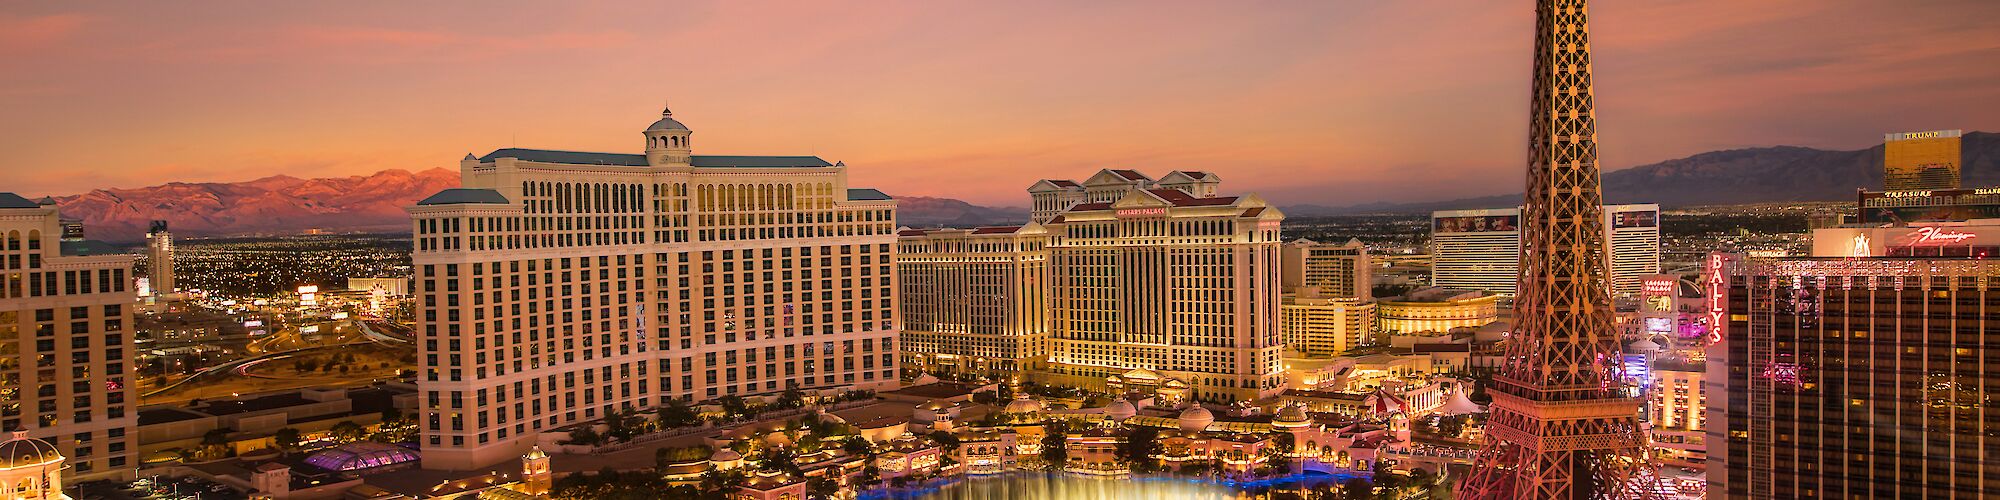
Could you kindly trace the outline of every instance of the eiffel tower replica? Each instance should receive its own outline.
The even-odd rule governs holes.
[[[1587,0],[1538,0],[1525,208],[1520,219],[1521,251],[1513,331],[1504,348],[1505,362],[1489,390],[1493,398],[1486,426],[1488,444],[1475,458],[1472,471],[1458,487],[1461,499],[1658,499],[1657,473],[1637,420],[1641,402],[1628,394],[1607,282],[1607,251],[1595,130],[1587,19]]]

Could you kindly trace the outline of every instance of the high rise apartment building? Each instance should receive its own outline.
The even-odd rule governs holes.
[[[901,349],[906,366],[1009,378],[1041,367],[1049,353],[1049,254],[1046,229],[1032,222],[1024,226],[965,229],[915,229],[900,231],[897,265],[901,288],[897,295],[901,317]]]
[[[174,243],[172,234],[168,229],[167,221],[155,220],[150,223],[146,238],[147,275],[151,296],[171,296],[175,293],[174,254]]]
[[[1288,289],[1296,287],[1318,287],[1321,295],[1333,298],[1353,299],[1365,302],[1372,300],[1371,266],[1366,247],[1357,238],[1337,245],[1301,239],[1286,243],[1282,248],[1283,268],[1283,285]]]
[[[40,205],[9,192],[0,195],[0,287],[0,428],[22,431],[53,444],[68,460],[71,480],[133,480],[138,463],[135,458],[136,398],[130,388],[134,346],[129,331],[137,291],[132,282],[133,257],[129,255],[69,255],[62,250],[64,228],[54,204]]]
[[[1326,296],[1319,287],[1308,287],[1287,288],[1281,299],[1280,338],[1291,351],[1310,356],[1329,356],[1338,355],[1372,341],[1377,330],[1377,304],[1350,298]]]
[[[1281,282],[1282,290],[1280,338],[1292,351],[1309,356],[1337,355],[1370,341],[1377,330],[1376,309],[1371,293],[1370,264],[1366,248],[1360,241],[1352,239],[1340,245],[1322,243],[1301,239],[1286,243],[1281,248]]]
[[[1504,295],[1514,295],[1520,256],[1519,208],[1439,211],[1433,213],[1432,283],[1439,287],[1488,291]],[[1660,256],[1659,208],[1657,203],[1603,206],[1610,287],[1614,294],[1624,296],[1639,293],[1642,278],[1659,272]]]
[[[1829,256],[1783,259],[1735,259],[1717,254],[1710,259],[1726,270],[1711,284],[1724,296],[1713,304],[1712,316],[1725,319],[1707,353],[1707,438],[1709,498],[1983,498],[2000,489],[2000,465],[1993,464],[1993,429],[2000,418],[1989,394],[2000,378],[1991,366],[2000,356],[1990,319],[2000,315],[2000,263],[1968,257],[1864,257]]]
[[[1042,181],[1030,188],[1040,222],[1049,234],[1051,334],[1049,376],[1058,383],[1101,388],[1114,381],[1124,387],[1175,380],[1191,386],[1190,397],[1213,401],[1253,400],[1277,394],[1283,387],[1279,327],[1281,213],[1255,196],[1214,196],[1218,177],[1200,172],[1174,172],[1155,182],[1133,171],[1103,170],[1083,183]],[[1060,207],[1054,215],[1044,212],[1045,207]]]
[[[810,156],[693,156],[690,130],[665,112],[644,131],[645,154],[597,153],[509,148],[461,161],[462,188],[445,190],[412,206],[421,396],[424,465],[433,469],[472,470],[513,459],[529,451],[540,431],[598,418],[615,408],[648,408],[671,398],[698,401],[726,396],[772,393],[791,388],[884,388],[896,385],[894,201],[876,190],[848,188],[845,166]]]

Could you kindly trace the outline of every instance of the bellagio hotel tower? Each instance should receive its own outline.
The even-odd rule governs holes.
[[[644,131],[644,155],[508,148],[461,161],[462,188],[445,190],[411,207],[415,236],[413,259],[419,301],[423,458],[426,468],[469,471],[512,459],[527,451],[542,431],[603,417],[615,408],[646,409],[672,398],[695,401],[805,389],[894,387],[897,346],[893,291],[894,201],[876,190],[847,188],[846,167],[811,156],[693,156],[690,129],[666,113]]]

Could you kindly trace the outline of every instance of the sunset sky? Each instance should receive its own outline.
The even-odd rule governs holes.
[[[850,183],[896,194],[952,197],[985,204],[1022,206],[1034,178],[1081,178],[1102,167],[1217,171],[1229,192],[1252,191],[1281,203],[1344,204],[1441,199],[1520,189],[1533,2],[1476,0],[1351,0],[1282,2],[813,2],[808,3],[558,2],[17,2],[0,16],[0,143],[7,152],[0,190],[38,196],[181,181],[239,181],[277,174],[310,177],[363,174],[383,169],[455,168],[461,155],[509,147],[635,152],[664,101],[695,131],[696,154],[813,154],[850,165]],[[2000,2],[1989,0],[1626,0],[1596,2],[1592,21],[1602,157],[1606,168],[1629,167],[1716,149],[1785,144],[1856,150],[1879,142],[1883,132],[1939,129],[2000,130]]]

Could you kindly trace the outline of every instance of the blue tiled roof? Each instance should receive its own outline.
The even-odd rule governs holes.
[[[591,165],[642,166],[649,165],[644,154],[603,153],[513,148],[498,149],[478,159],[484,163],[499,158],[515,158],[521,160],[548,163]],[[696,167],[724,168],[733,167],[758,168],[812,167],[825,167],[833,165],[815,156],[725,156],[697,155],[691,157],[691,164]]]
[[[892,197],[876,189],[861,188],[847,189],[847,199],[853,201],[869,201],[892,200]]]
[[[33,201],[32,201],[11,192],[0,192],[0,208],[37,208],[41,206]]]
[[[505,197],[496,191],[489,189],[452,188],[443,190],[416,203],[420,206],[463,204],[505,204],[510,203]]]

